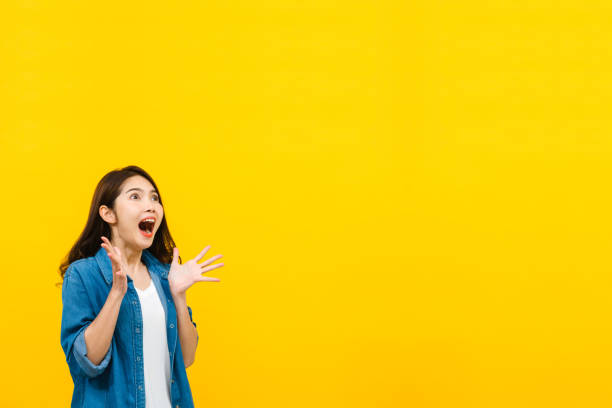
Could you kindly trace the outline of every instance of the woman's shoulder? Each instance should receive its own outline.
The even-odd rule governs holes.
[[[97,268],[97,266],[94,255],[89,257],[83,258],[77,260],[70,263],[65,273],[65,278],[80,277],[82,278],[84,274],[89,274],[92,268]]]

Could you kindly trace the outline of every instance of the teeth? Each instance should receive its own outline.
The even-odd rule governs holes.
[[[147,218],[140,221],[139,226],[142,230],[148,234],[152,234],[155,223],[155,219],[151,218]],[[144,225],[144,224],[148,224],[149,225]]]

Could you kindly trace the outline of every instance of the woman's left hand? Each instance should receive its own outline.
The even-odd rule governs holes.
[[[221,281],[217,278],[201,276],[201,274],[225,265],[222,263],[206,267],[209,264],[222,257],[222,255],[217,255],[198,265],[198,263],[210,248],[209,244],[194,258],[183,264],[178,263],[179,252],[177,247],[173,248],[173,257],[170,269],[168,275],[168,279],[171,292],[173,296],[183,296],[188,288],[197,282],[206,281]]]

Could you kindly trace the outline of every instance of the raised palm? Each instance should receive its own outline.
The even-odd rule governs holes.
[[[220,279],[211,277],[202,276],[201,274],[225,265],[221,263],[210,266],[206,266],[223,256],[217,255],[198,265],[198,263],[210,248],[209,244],[194,258],[182,264],[178,263],[179,252],[177,247],[173,248],[173,257],[168,277],[170,288],[173,295],[181,295],[185,293],[187,289],[197,282],[206,281],[220,281]]]

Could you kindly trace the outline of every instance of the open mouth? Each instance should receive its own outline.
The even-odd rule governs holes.
[[[152,218],[148,218],[141,221],[140,221],[138,225],[139,229],[143,235],[147,237],[151,237],[153,235],[153,231],[155,224],[155,220]]]

